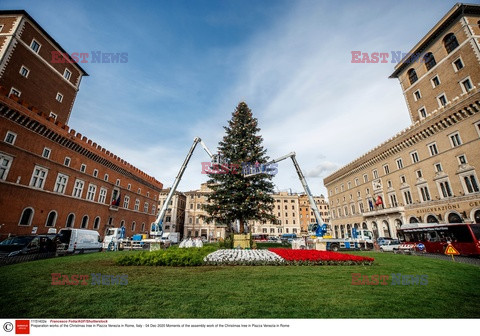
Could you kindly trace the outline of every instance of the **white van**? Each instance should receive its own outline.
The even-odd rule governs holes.
[[[57,236],[57,254],[87,253],[90,252],[98,252],[102,250],[102,242],[100,236],[98,232],[93,230],[65,228],[60,230]]]
[[[125,239],[125,227],[120,227],[122,228],[109,228],[106,233],[103,242],[103,249],[106,250],[116,250],[118,247],[118,243],[124,239]]]

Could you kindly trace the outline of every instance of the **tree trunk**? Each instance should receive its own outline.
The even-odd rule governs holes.
[[[244,233],[244,220],[242,219],[240,219],[239,224],[240,222],[239,227],[239,233],[242,234]]]

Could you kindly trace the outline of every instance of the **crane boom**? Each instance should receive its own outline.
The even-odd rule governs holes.
[[[288,158],[291,158],[302,185],[308,198],[311,207],[313,211],[319,228],[323,228],[326,232],[326,225],[323,221],[317,206],[314,200],[311,192],[309,188],[305,177],[296,159],[296,152],[290,152],[290,153],[268,162],[267,165],[270,164],[279,162]]]
[[[186,168],[193,153],[198,143],[200,142],[202,146],[209,156],[210,158],[214,157],[210,151],[203,141],[199,137],[195,137],[192,145],[178,173],[171,188],[163,205],[155,221],[152,223],[150,235],[153,236],[161,236],[163,233],[163,219],[168,208],[168,206],[173,196]]]

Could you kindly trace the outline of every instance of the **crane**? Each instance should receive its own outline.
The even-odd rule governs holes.
[[[308,198],[311,207],[314,213],[316,220],[316,224],[309,224],[308,229],[309,234],[314,235],[318,237],[323,237],[327,233],[328,225],[324,223],[321,217],[320,213],[309,188],[305,177],[296,159],[296,152],[290,152],[290,153],[270,161],[263,165],[261,165],[260,170],[258,167],[252,166],[252,171],[248,172],[244,176],[246,177],[256,175],[259,173],[269,173],[269,166],[276,163],[284,160],[290,157],[292,161],[302,185]]]
[[[182,177],[184,172],[195,149],[199,142],[203,148],[209,156],[211,160],[216,160],[217,156],[211,153],[211,152],[201,138],[195,137],[192,145],[178,173],[163,205],[155,221],[151,225],[150,236],[155,237],[161,237],[163,233],[163,220],[167,210],[170,202],[173,196]]]

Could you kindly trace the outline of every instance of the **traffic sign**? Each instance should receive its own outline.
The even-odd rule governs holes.
[[[460,253],[454,248],[452,244],[448,244],[448,245],[444,253],[447,255],[459,255]]]

